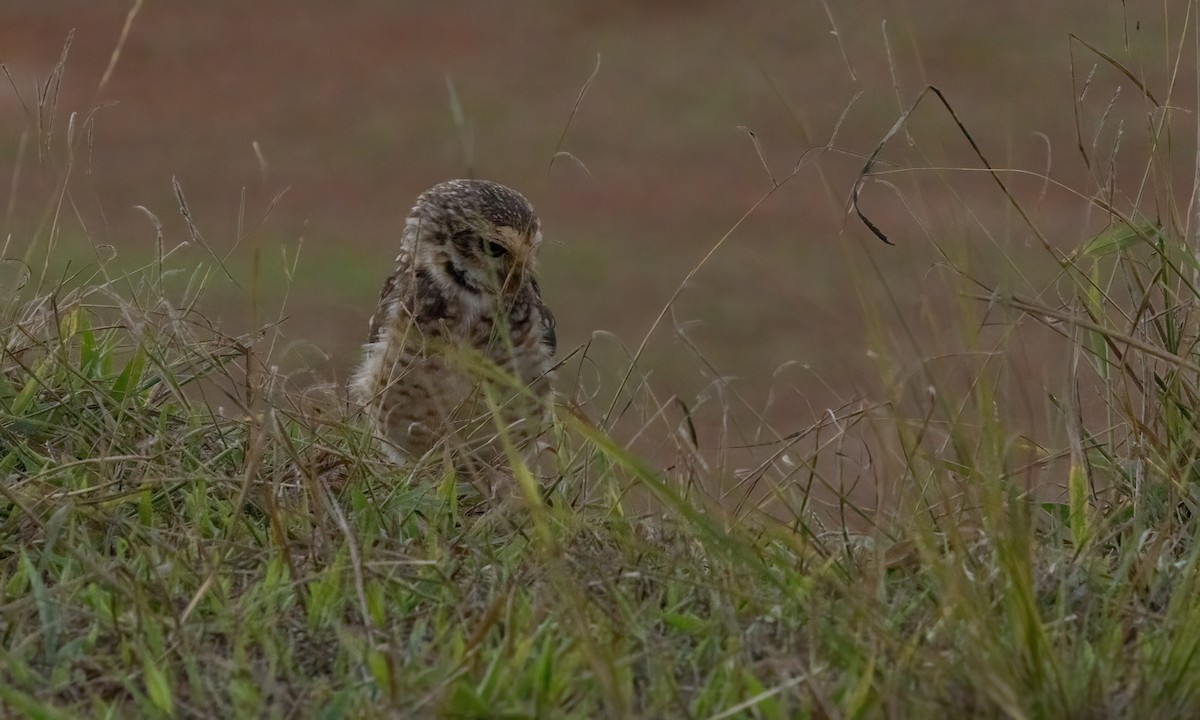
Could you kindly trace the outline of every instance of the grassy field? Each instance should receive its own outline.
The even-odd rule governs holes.
[[[643,365],[640,349],[600,335],[567,351],[557,405],[552,468],[513,467],[521,492],[487,503],[440,465],[401,471],[381,460],[339,386],[279,370],[292,341],[260,294],[270,281],[293,294],[305,281],[293,262],[263,258],[229,273],[198,231],[118,262],[99,244],[89,258],[59,244],[70,231],[92,128],[82,116],[38,126],[30,147],[47,157],[36,225],[4,245],[0,380],[0,715],[20,717],[1015,717],[1194,717],[1200,714],[1200,464],[1196,116],[1182,111],[1196,67],[1194,6],[1173,32],[1167,73],[1147,80],[1137,48],[1073,46],[1080,183],[1068,186],[1038,163],[1025,167],[976,142],[969,122],[929,91],[905,100],[943,123],[933,139],[898,123],[860,182],[864,213],[897,243],[927,242],[938,263],[926,276],[893,287],[879,241],[848,250],[874,376],[866,392],[781,426],[770,404],[742,396],[666,303],[660,325],[677,330],[679,362],[708,384],[697,396],[675,397]],[[207,294],[240,292],[254,331],[234,336],[205,313]],[[1076,221],[1044,221],[1038,210],[1047,194],[1067,195],[1089,210]],[[899,293],[935,278],[945,292],[926,295],[915,313]],[[994,193],[986,205],[959,196],[976,182]],[[39,119],[52,111],[50,92],[33,106]],[[957,235],[991,241],[968,251]],[[171,199],[190,226],[185,195]],[[767,386],[788,388],[784,368]],[[849,153],[866,162],[875,146]],[[769,178],[785,189],[795,176]]]
[[[771,185],[763,160],[779,180],[804,156],[803,170],[756,208],[672,304],[722,373],[740,376],[743,390],[760,411],[779,363],[796,360],[813,371],[788,376],[789,390],[774,397],[779,423],[878,387],[864,347],[860,293],[853,283],[863,245],[876,255],[903,312],[917,313],[927,270],[941,259],[883,184],[865,201],[904,241],[885,253],[858,222],[847,222],[845,199],[868,151],[925,83],[935,83],[949,94],[994,162],[1044,172],[1050,143],[1055,178],[1081,188],[1092,180],[1076,153],[1067,34],[1073,32],[1110,52],[1135,51],[1134,67],[1156,88],[1172,81],[1171,53],[1186,9],[1179,0],[1160,4],[1097,0],[1012,0],[995,6],[942,0],[863,0],[844,10],[821,0],[744,0],[606,3],[602,9],[558,0],[518,0],[508,8],[479,0],[308,3],[300,13],[292,0],[210,0],[196,5],[142,2],[106,85],[98,88],[134,0],[0,0],[0,55],[28,107],[57,62],[66,33],[75,29],[68,67],[59,89],[57,133],[73,111],[91,119],[96,141],[80,159],[57,251],[91,254],[94,245],[112,245],[124,259],[152,254],[155,231],[137,205],[156,213],[170,245],[187,236],[170,184],[177,177],[206,240],[228,260],[239,281],[247,277],[254,249],[264,253],[261,306],[277,311],[283,300],[279,256],[304,244],[288,302],[289,336],[320,347],[330,357],[322,372],[345,374],[353,362],[402,218],[418,192],[442,180],[471,173],[517,187],[535,204],[545,228],[542,286],[559,315],[562,344],[575,347],[602,329],[635,347],[684,275]],[[965,201],[1008,246],[1024,244],[1020,233],[1007,237],[1004,205],[987,178],[955,177],[956,197],[937,186],[906,196],[939,233],[979,246],[988,240],[962,220]],[[943,114],[920,111],[909,125],[925,156],[893,142],[885,159],[902,164],[972,165],[974,160]],[[650,338],[639,364],[668,392],[692,398],[706,389],[667,323]],[[37,229],[56,173],[41,174],[35,142],[28,145],[13,220],[0,227],[21,242]],[[1038,196],[1028,206],[1069,245],[1089,230],[1078,198],[1057,191]],[[38,126],[0,77],[0,178],[7,178],[24,132]],[[207,298],[207,310],[227,327],[250,328],[246,297],[218,285]],[[1124,144],[1134,142],[1144,109],[1128,87],[1115,105],[1108,128],[1127,122]],[[1094,79],[1087,110],[1097,119],[1123,75],[1103,68]],[[599,61],[599,69],[572,118],[577,97]],[[1095,58],[1078,57],[1081,83]],[[239,239],[239,217],[256,232]]]

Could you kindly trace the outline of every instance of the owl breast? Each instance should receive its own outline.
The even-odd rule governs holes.
[[[384,451],[397,462],[414,462],[437,448],[472,459],[472,464],[492,464],[502,461],[505,452],[501,432],[515,448],[526,448],[544,427],[548,410],[553,343],[547,343],[546,327],[553,325],[533,286],[490,312],[481,312],[439,290],[428,275],[419,271],[405,273],[401,268],[384,287],[388,298],[381,298],[380,319],[372,322],[371,342],[365,348],[364,361],[351,383],[353,397],[366,408]]]

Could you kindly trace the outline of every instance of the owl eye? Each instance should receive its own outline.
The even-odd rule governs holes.
[[[494,258],[497,258],[508,254],[508,250],[503,246],[492,241],[484,240],[483,243],[483,248],[487,255]]]

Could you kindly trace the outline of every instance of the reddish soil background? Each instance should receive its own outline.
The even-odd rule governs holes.
[[[35,82],[50,75],[69,31],[75,31],[53,129],[60,147],[70,113],[95,111],[93,143],[73,178],[59,248],[88,262],[96,245],[114,245],[120,257],[146,259],[154,248],[154,231],[139,205],[163,219],[168,247],[188,237],[171,188],[177,177],[205,239],[220,253],[235,246],[242,189],[248,228],[264,215],[277,192],[288,190],[258,228],[229,257],[230,270],[243,289],[218,283],[216,310],[231,329],[248,324],[251,258],[262,249],[261,319],[286,314],[282,366],[308,365],[325,378],[343,378],[353,363],[405,214],[419,191],[443,179],[470,174],[509,183],[527,194],[541,213],[548,240],[540,271],[567,352],[604,330],[635,349],[686,275],[733,228],[727,239],[683,290],[670,316],[651,336],[643,361],[664,394],[715,395],[714,377],[735,375],[748,407],[765,407],[772,387],[780,388],[771,414],[785,429],[807,425],[844,399],[875,392],[881,381],[869,353],[897,340],[896,360],[960,352],[956,303],[941,283],[944,252],[969,260],[987,280],[1010,281],[997,256],[1028,264],[1034,296],[1054,290],[1046,256],[985,175],[896,176],[866,187],[863,203],[897,244],[880,244],[846,208],[862,162],[926,83],[941,87],[980,146],[997,165],[1044,171],[1086,196],[1105,180],[1080,160],[1073,99],[1092,70],[1082,129],[1105,160],[1120,121],[1128,122],[1114,169],[1136,175],[1145,108],[1127,79],[1077,46],[1074,91],[1068,33],[1117,55],[1135,57],[1148,84],[1166,97],[1186,4],[1089,0],[988,2],[930,1],[576,2],[206,0],[202,3],[147,1],[137,15],[109,83],[96,93],[131,2],[0,0],[0,54],[26,107],[36,105]],[[38,129],[6,80],[0,90],[0,197],[15,197],[4,231],[18,248],[30,242],[63,166],[61,152],[40,162],[31,140],[17,189],[10,188],[22,133]],[[901,132],[882,156],[895,165],[981,166],[946,114],[930,104],[912,116],[913,146]],[[1012,181],[1043,232],[1063,247],[1075,247],[1099,227],[1084,198],[1022,177]],[[1172,104],[1194,108],[1194,72],[1184,60]],[[863,302],[880,306],[884,338],[869,339]],[[596,349],[602,367],[621,358],[611,340],[600,337]],[[281,268],[302,242],[289,291]],[[764,201],[774,179],[786,178],[802,157],[805,167]],[[599,56],[599,70],[573,118],[571,112]],[[698,358],[674,329],[683,327],[707,360]],[[187,264],[207,260],[194,246],[181,254]],[[909,346],[903,323],[910,323],[921,346]],[[451,86],[466,125],[455,122]],[[1118,85],[1124,93],[1100,122]]]

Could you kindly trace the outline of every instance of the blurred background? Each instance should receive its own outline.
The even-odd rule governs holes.
[[[59,213],[60,234],[53,239],[77,270],[109,258],[134,266],[155,256],[156,234],[148,215],[162,221],[166,248],[188,239],[171,179],[184,191],[193,221],[216,254],[230,254],[207,302],[231,333],[284,315],[287,343],[275,349],[283,367],[311,369],[312,376],[343,380],[353,365],[405,215],[419,191],[450,177],[475,175],[516,186],[531,199],[543,218],[547,246],[540,267],[545,295],[557,315],[564,354],[595,339],[590,354],[616,368],[649,334],[641,364],[665,397],[739,395],[788,430],[879,388],[882,362],[914,372],[906,363],[962,356],[961,325],[986,329],[947,279],[949,264],[974,267],[985,281],[1053,302],[1056,268],[1041,240],[1069,252],[1108,224],[1086,198],[1107,186],[1128,182],[1137,204],[1146,108],[1134,83],[1069,37],[1071,33],[1134,66],[1170,105],[1195,109],[1194,64],[1173,59],[1185,47],[1186,2],[867,0],[756,0],[743,2],[146,2],[136,12],[116,64],[100,86],[134,3],[0,0],[0,199],[11,250],[33,243],[48,214]],[[900,172],[911,167],[980,168],[982,165],[945,110],[932,101],[889,141],[877,170],[891,171],[864,186],[862,204],[895,244],[876,240],[847,206],[858,173],[868,155],[927,84],[936,84],[994,165],[1031,171],[1011,175],[1013,192],[1025,203],[1036,233],[1015,212],[990,178],[980,172]],[[66,168],[64,141],[72,112],[82,140],[63,203],[49,201]],[[61,87],[39,89],[57,64],[69,33],[75,30]],[[1037,343],[1007,360],[1021,373],[1041,370]],[[212,262],[196,244],[179,252],[183,265]],[[663,323],[654,321],[695,267]]]

